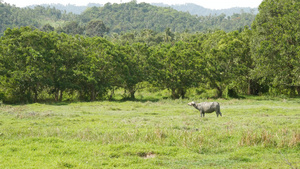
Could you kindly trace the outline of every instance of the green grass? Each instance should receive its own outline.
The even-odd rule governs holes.
[[[114,101],[56,104],[1,105],[0,110],[0,168],[179,168],[293,168],[300,167],[300,99],[279,99],[267,100],[253,98],[240,100],[235,99],[229,100],[217,100],[221,105],[222,117],[217,118],[215,113],[207,114],[205,118],[200,118],[200,112],[186,104],[192,100],[179,100],[131,101]]]

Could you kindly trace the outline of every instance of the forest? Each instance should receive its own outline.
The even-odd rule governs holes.
[[[214,89],[216,98],[238,97],[244,95],[283,95],[292,97],[300,94],[300,2],[295,0],[264,0],[259,7],[259,13],[251,20],[252,15],[244,14],[227,17],[223,15],[212,17],[192,17],[188,13],[178,12],[172,9],[155,7],[144,3],[138,4],[134,1],[123,4],[107,4],[102,7],[93,7],[86,10],[80,15],[62,12],[53,8],[38,7],[34,9],[21,9],[1,3],[1,29],[6,28],[0,39],[0,100],[9,103],[28,103],[49,100],[61,101],[72,98],[76,100],[89,101],[112,99],[115,90],[124,89],[124,98],[135,99],[136,91],[145,87],[160,90],[168,90],[172,99],[185,98],[188,90],[195,89],[199,93]],[[243,23],[244,27],[239,27],[241,17],[251,22],[250,25]],[[39,22],[45,15],[49,18],[48,23]],[[36,16],[30,20],[25,20],[21,17]],[[144,17],[141,12],[154,12]],[[226,29],[226,25],[234,26]],[[11,15],[14,11],[19,14]]]
[[[204,16],[215,15],[219,15],[224,14],[228,16],[230,16],[234,14],[245,13],[252,13],[256,14],[258,13],[258,9],[257,8],[243,7],[236,7],[221,9],[213,9],[205,8],[196,4],[190,3],[180,4],[170,5],[162,3],[152,3],[152,5],[163,7],[170,7],[179,11],[186,12],[188,12],[193,15]]]
[[[105,35],[110,36],[115,33],[119,34],[137,31],[141,31],[145,29],[150,29],[158,33],[165,31],[165,29],[169,28],[174,32],[188,32],[192,33],[201,32],[218,29],[228,32],[240,29],[247,25],[250,26],[256,15],[252,13],[236,13],[232,15],[221,14],[217,15],[200,16],[192,15],[187,12],[181,12],[169,7],[159,7],[144,3],[137,3],[135,0],[128,3],[116,4],[107,3],[102,7],[92,6],[88,8],[80,14],[67,13],[66,11],[62,11],[54,7],[35,6],[35,7],[20,8],[4,3],[0,2],[0,37],[7,28],[11,28],[25,26],[30,26],[44,31],[47,30],[54,30],[58,32],[63,32],[69,34],[79,34],[84,35],[88,34],[88,27],[91,21],[98,20],[102,21],[105,27],[110,28],[106,31],[104,31]]]
[[[202,16],[217,15],[226,14],[224,15],[230,16],[234,14],[247,13],[252,13],[256,14],[258,13],[258,9],[257,8],[243,7],[237,7],[222,9],[211,9],[200,6],[196,4],[190,3],[171,5],[170,5],[162,3],[150,3],[150,5],[161,7],[170,7],[177,10],[178,11],[187,12],[191,14],[192,15]],[[67,5],[51,3],[52,4],[43,4],[26,6],[33,9],[37,6],[42,6],[46,8],[49,7],[58,9],[62,11],[66,11],[67,13],[80,14],[86,10],[88,8],[96,6],[96,7],[100,7],[104,6],[103,4],[95,3],[89,3],[85,6],[79,6],[71,4],[67,4]]]

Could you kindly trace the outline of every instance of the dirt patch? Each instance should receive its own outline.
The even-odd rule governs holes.
[[[157,155],[151,152],[146,153],[144,152],[140,152],[136,154],[138,155],[138,156],[145,159],[153,158],[157,157],[155,156]]]

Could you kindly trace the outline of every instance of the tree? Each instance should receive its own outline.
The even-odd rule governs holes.
[[[79,92],[81,100],[85,100],[94,101],[98,99],[102,99],[105,95],[107,91],[113,84],[112,82],[115,77],[116,79],[116,72],[115,68],[119,68],[114,64],[117,56],[114,51],[114,46],[108,41],[103,38],[99,37],[88,38],[78,37],[80,39],[80,43],[83,49],[83,54],[85,57],[83,58],[75,69],[75,73],[76,79],[74,79],[75,83],[80,87],[77,89]]]
[[[238,31],[227,33],[223,31],[217,31],[207,35],[207,39],[202,43],[202,49],[204,53],[205,59],[204,57],[205,69],[203,70],[205,73],[205,78],[211,88],[217,89],[217,97],[223,97],[223,91],[227,88],[233,88],[242,83],[242,82],[247,83],[244,78],[247,74],[248,69],[246,65],[249,59],[249,49],[247,52],[247,43],[243,41]]]
[[[86,34],[91,37],[95,36],[99,36],[103,37],[104,33],[108,33],[109,32],[109,28],[107,27],[106,26],[103,22],[104,21],[98,20],[93,20],[89,22],[86,27]]]
[[[173,41],[175,35],[173,34],[175,33],[172,33],[170,28],[166,28],[164,36],[164,40],[165,42],[169,42]]]
[[[74,83],[75,75],[74,71],[78,66],[79,61],[81,61],[83,56],[82,51],[84,51],[79,44],[77,38],[63,33],[59,34],[55,32],[44,32],[37,30],[33,30],[29,27],[23,27],[19,29],[8,29],[5,33],[4,37],[1,38],[1,43],[0,64],[4,66],[1,69],[1,86],[6,89],[7,99],[9,99],[13,102],[34,102],[38,101],[39,95],[42,91],[54,96],[55,101],[62,101],[64,91],[77,89],[76,83]]]
[[[41,29],[41,31],[48,32],[54,31],[54,27],[49,24],[45,24]]]
[[[130,46],[127,42],[125,45],[121,46],[117,46],[118,53],[119,57],[117,61],[118,72],[119,78],[118,84],[117,86],[125,89],[125,94],[127,92],[130,94],[125,96],[126,98],[135,99],[135,94],[137,90],[142,88],[142,86],[138,84],[146,80],[147,80],[148,75],[147,58],[149,57],[149,53],[150,53],[147,45],[145,44],[138,43],[134,43]]]
[[[57,30],[57,32],[61,33],[62,32],[68,34],[74,35],[78,34],[82,35],[84,32],[84,28],[85,30],[84,26],[79,25],[79,23],[75,21],[71,21],[67,23],[62,27],[59,27]]]
[[[196,87],[203,77],[202,69],[203,71],[203,61],[199,52],[194,49],[191,44],[185,42],[179,41],[173,46],[167,44],[163,44],[154,48],[151,57],[148,59],[151,71],[150,80],[153,84],[160,87],[169,89],[171,91],[171,95],[173,99],[181,98],[185,98],[185,94],[190,87]]]
[[[289,88],[292,95],[295,94],[295,89],[297,89],[299,96],[300,94],[300,52],[300,15],[299,11],[300,7],[300,0],[264,0],[259,7],[259,13],[256,17],[252,25],[254,34],[252,44],[253,59],[255,63],[255,67],[252,73],[254,77],[261,78],[261,83],[266,83],[270,82],[270,85],[277,88]]]
[[[47,70],[48,84],[51,91],[54,95],[55,101],[62,101],[63,97],[63,92],[67,90],[74,90],[78,87],[74,83],[74,79],[76,79],[75,72],[74,72],[79,65],[80,61],[84,58],[83,52],[84,50],[80,44],[76,36],[71,36],[64,33],[58,34],[55,32],[49,33],[49,39],[51,39],[53,43],[50,45],[53,46],[49,49],[48,47],[49,54],[47,58]]]
[[[47,65],[45,61],[45,57],[48,52],[46,49],[50,45],[47,39],[46,33],[36,30],[32,31],[30,27],[23,27],[19,29],[6,29],[5,34],[1,39],[2,48],[0,56],[0,62],[3,65],[1,73],[1,86],[7,89],[6,93],[8,101],[13,102],[37,102],[39,93],[46,87],[45,78],[45,68]]]

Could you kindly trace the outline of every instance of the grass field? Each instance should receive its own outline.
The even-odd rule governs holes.
[[[205,118],[200,118],[200,112],[186,104],[192,100],[173,100],[163,99],[152,101],[114,101],[49,104],[5,105],[0,105],[0,168],[145,168],[176,168],[180,169],[201,168],[300,168],[300,99],[286,99],[266,100],[254,98],[246,99],[217,100],[220,104],[223,117],[217,118],[215,113],[207,114]]]

